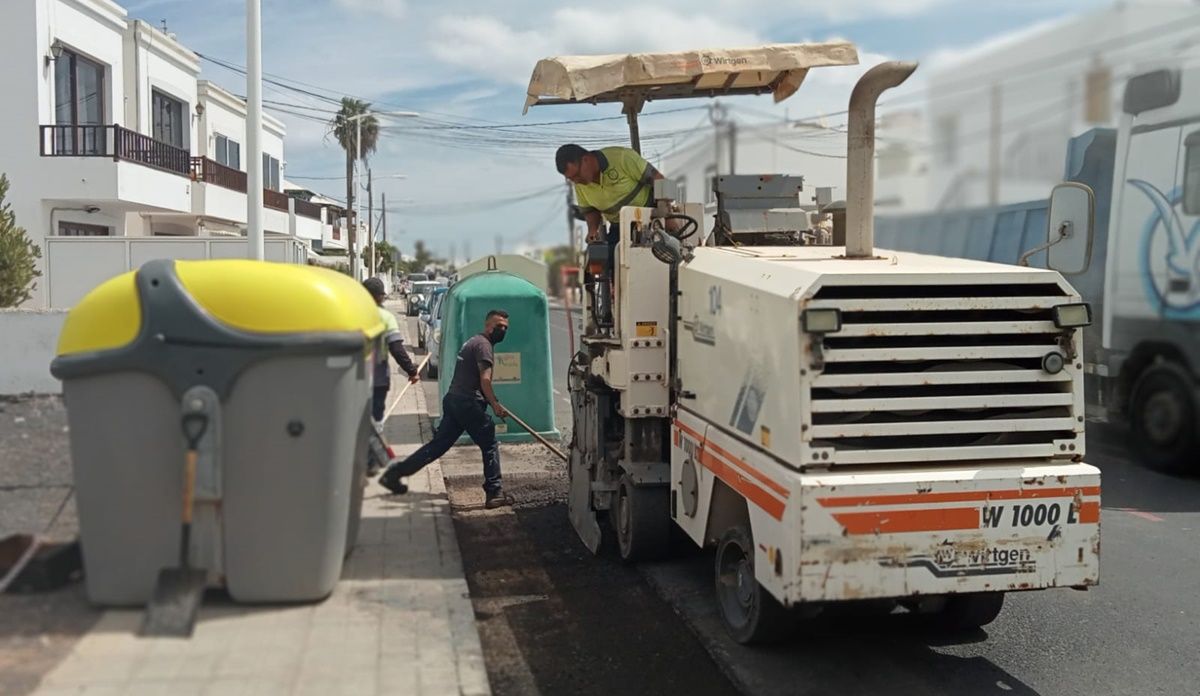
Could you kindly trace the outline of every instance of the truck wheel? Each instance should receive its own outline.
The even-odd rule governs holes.
[[[947,596],[945,607],[932,617],[936,628],[949,632],[962,632],[979,628],[988,624],[997,618],[1003,607],[1005,594],[1001,592],[957,594]]]
[[[1135,449],[1146,464],[1155,468],[1167,470],[1183,470],[1193,463],[1196,449],[1200,444],[1200,438],[1197,434],[1197,413],[1193,380],[1186,370],[1174,363],[1165,362],[1148,367],[1138,378],[1132,390],[1129,410],[1131,429]]]
[[[627,474],[621,477],[618,488],[613,525],[616,532],[621,559],[627,562],[654,560],[662,558],[668,553],[670,535],[669,486],[636,487]]]
[[[786,638],[791,632],[794,622],[788,611],[756,580],[754,570],[754,548],[751,533],[747,527],[739,525],[726,530],[718,545],[716,555],[715,574],[718,609],[729,634],[739,643],[744,644],[777,642]]]
[[[424,332],[418,330],[418,347],[422,350],[426,350],[427,344]]]
[[[439,375],[439,370],[437,364],[431,360],[427,362],[426,371],[427,377],[431,379],[436,379]]]

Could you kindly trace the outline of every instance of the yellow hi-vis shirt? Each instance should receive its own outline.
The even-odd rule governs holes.
[[[633,149],[622,147],[607,147],[597,151],[601,170],[599,182],[594,184],[575,184],[574,189],[577,203],[582,213],[597,211],[610,223],[619,222],[619,209],[626,206],[647,207],[652,199],[654,168]]]

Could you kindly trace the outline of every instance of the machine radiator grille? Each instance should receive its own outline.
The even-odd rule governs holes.
[[[814,448],[834,449],[831,464],[840,465],[1020,459],[1077,456],[1076,434],[1082,431],[1082,403],[1074,381],[1082,375],[1070,361],[1057,375],[1043,369],[1042,360],[1050,352],[1063,352],[1064,333],[1053,325],[1052,306],[1071,301],[1061,287],[1052,283],[984,283],[968,285],[883,285],[822,287],[807,307],[841,309],[843,321],[842,331],[826,336],[823,343],[824,368],[812,379],[805,439]]]

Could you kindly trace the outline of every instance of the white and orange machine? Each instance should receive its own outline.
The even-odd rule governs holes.
[[[891,599],[956,629],[984,625],[1000,612],[1005,592],[1095,585],[1099,576],[1100,472],[1085,462],[1081,332],[1091,312],[1058,272],[873,249],[873,112],[879,93],[906,80],[916,64],[886,63],[866,72],[851,95],[845,221],[833,234],[835,246],[817,246],[799,202],[802,179],[786,176],[717,176],[718,213],[710,231],[700,229],[701,206],[674,200],[670,184],[657,181],[654,208],[622,208],[617,245],[589,248],[584,329],[570,373],[574,428],[570,457],[570,515],[581,538],[594,552],[603,541],[599,517],[608,516],[624,559],[649,559],[667,553],[672,523],[698,545],[715,546],[715,583],[719,611],[734,638],[748,643],[779,637],[791,626],[792,607],[815,611],[833,601]],[[531,80],[528,104],[622,101],[638,146],[637,113],[649,99],[773,92],[778,100],[794,93],[809,68],[857,62],[853,46],[837,43],[773,46],[743,50],[543,60]],[[1051,198],[1049,241],[1075,246],[1091,235],[1091,192],[1068,186]]]

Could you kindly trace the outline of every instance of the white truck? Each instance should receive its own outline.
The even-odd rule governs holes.
[[[1139,462],[1165,469],[1196,470],[1200,445],[1200,68],[1187,66],[1194,53],[1141,71],[1126,82],[1119,127],[1094,129],[1071,140],[1064,175],[1067,180],[1084,184],[1095,191],[1098,209],[1094,239],[1069,267],[1057,268],[1096,310],[1096,321],[1085,333],[1084,369],[1087,374],[1085,394],[1094,415],[1127,424]],[[946,255],[1015,263],[1035,244],[1029,233],[1045,228],[1048,201],[1040,200],[1003,206],[885,218],[878,221],[878,237],[894,249],[928,249]],[[1046,254],[1027,256],[1031,266],[1046,267]]]
[[[1081,332],[1090,310],[1057,272],[876,250],[872,238],[874,108],[879,93],[906,80],[916,64],[887,62],[867,72],[851,94],[845,246],[811,246],[799,202],[800,179],[786,176],[722,177],[717,182],[718,212],[715,232],[700,239],[700,205],[675,200],[670,184],[656,182],[654,207],[622,207],[616,246],[590,245],[585,266],[585,329],[569,372],[574,424],[569,463],[571,520],[584,543],[595,552],[603,541],[599,518],[608,517],[624,560],[652,559],[667,553],[672,524],[698,545],[715,547],[715,589],[720,614],[735,640],[754,643],[786,635],[796,608],[811,614],[831,602],[874,599],[895,601],[955,628],[982,626],[998,615],[1006,592],[1061,587],[1087,588],[1099,582],[1100,472],[1085,462]],[[646,100],[772,92],[778,101],[796,91],[810,68],[857,63],[854,46],[831,42],[668,54],[550,58],[537,63],[526,104],[622,102],[638,149],[637,114]],[[1082,186],[1055,192],[1051,229],[1091,230],[1090,193]],[[1051,247],[1055,259],[1070,263],[1079,246],[1073,241]]]

